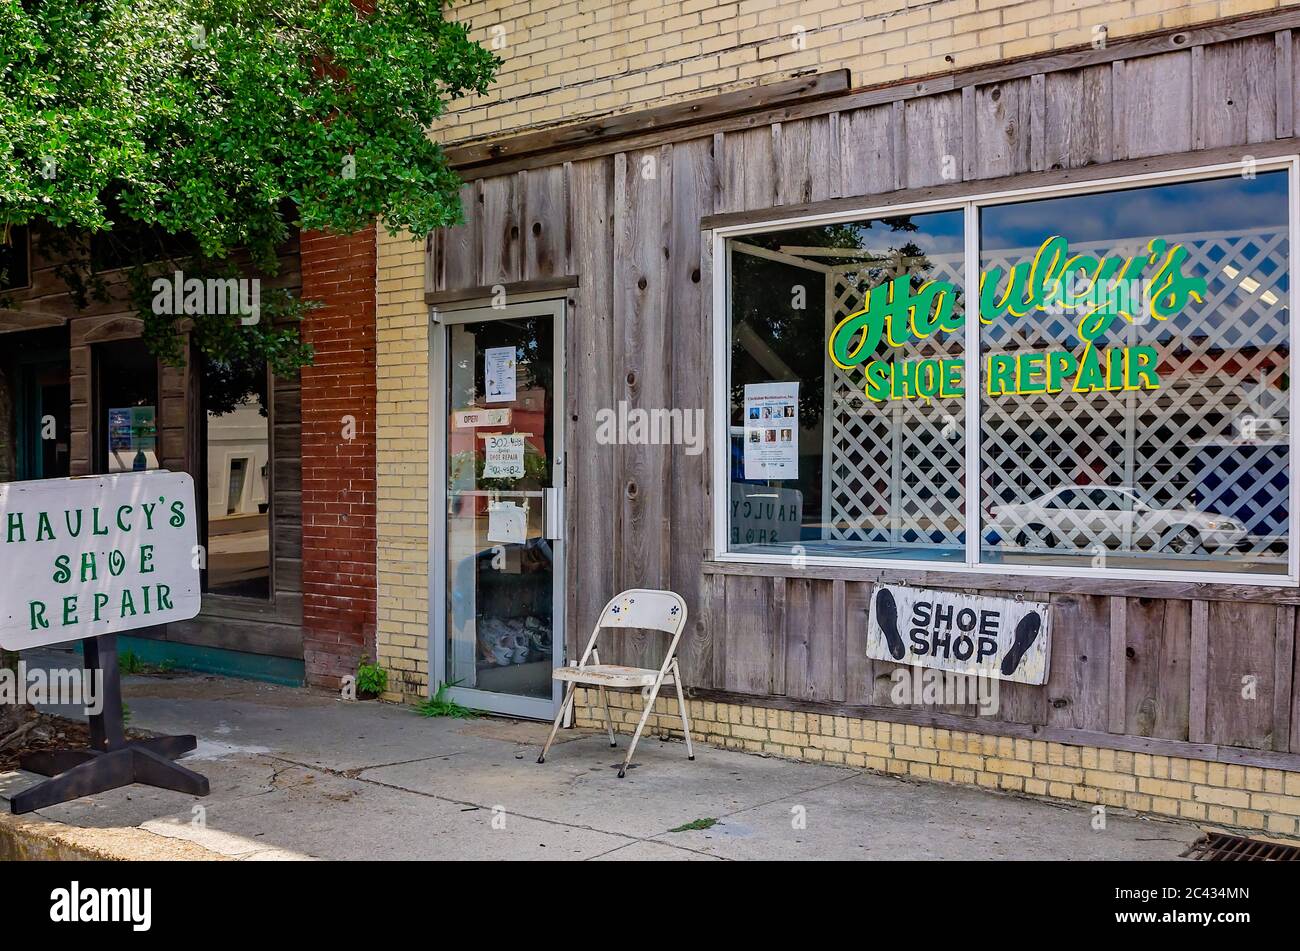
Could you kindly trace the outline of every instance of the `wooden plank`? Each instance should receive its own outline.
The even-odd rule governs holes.
[[[424,279],[424,291],[427,296],[438,289],[439,276],[443,273],[442,246],[444,235],[444,229],[439,229],[429,233],[426,238]]]
[[[524,195],[523,279],[527,281],[554,277],[564,273],[568,243],[565,188],[563,166],[556,165],[524,173],[525,188]]]
[[[1290,750],[1292,733],[1291,719],[1294,685],[1293,675],[1295,656],[1295,632],[1297,613],[1294,607],[1285,606],[1276,608],[1276,632],[1275,636],[1272,749],[1283,752]]]
[[[868,615],[873,586],[850,581],[845,583],[845,702],[852,704],[864,704],[872,702],[875,686],[875,663],[866,655]]]
[[[1282,13],[1217,22],[1192,29],[1169,30],[1111,43],[1096,49],[1089,44],[1039,57],[1030,57],[863,88],[838,95],[666,129],[657,129],[612,141],[598,137],[575,146],[466,168],[462,173],[471,178],[510,173],[520,169],[662,145],[666,143],[764,125],[909,100],[1019,78],[1113,64],[1123,60],[1187,50],[1196,45],[1207,45],[1243,37],[1269,34],[1300,25],[1300,12],[1291,9]],[[634,121],[636,112],[625,117]]]
[[[1204,46],[1198,45],[1191,48],[1191,70],[1190,74],[1191,92],[1191,136],[1192,148],[1197,150],[1205,148],[1205,130],[1206,118],[1204,112],[1203,87],[1204,83]]]
[[[1090,68],[1076,72],[1052,74],[1044,77],[1043,161],[1036,169],[1058,170],[1079,168],[1111,161],[1112,152],[1112,134],[1115,118],[1112,112],[1112,69],[1104,66]]]
[[[1110,85],[1112,118],[1111,125],[1111,147],[1110,160],[1115,161],[1130,159],[1127,149],[1127,135],[1128,119],[1125,101],[1125,62],[1118,61],[1111,64],[1111,81]]]
[[[812,200],[813,189],[812,138],[812,123],[819,120],[803,120],[805,121],[784,124],[774,123],[772,127],[773,145],[777,167],[777,204],[801,203]]]
[[[553,292],[562,293],[579,286],[580,280],[579,275],[562,275],[540,279],[506,282],[498,285],[466,286],[426,293],[424,302],[431,306],[453,303],[489,299],[493,297],[497,288],[503,288],[507,298],[523,295]],[[592,163],[580,163],[581,165],[600,164],[600,159]]]
[[[630,409],[663,409],[670,398],[669,353],[663,344],[669,329],[667,322],[667,275],[663,253],[669,239],[666,229],[671,212],[672,164],[669,150],[629,154],[615,187],[614,280],[614,330],[619,356],[615,361],[615,392],[618,400],[625,401]],[[670,560],[668,542],[671,482],[670,446],[631,444],[619,447],[620,483],[623,488],[621,541],[622,583],[626,587],[665,588],[669,583]],[[653,658],[644,652],[642,666],[649,666]],[[643,651],[649,650],[646,641],[637,641]]]
[[[772,591],[770,579],[726,578],[726,587],[725,650],[726,656],[724,686],[728,689],[767,695],[770,691],[772,662],[770,624]]]
[[[1192,153],[1175,153],[1072,169],[1056,169],[1003,178],[909,188],[874,197],[869,207],[883,211],[895,205],[962,200],[974,196],[1009,190],[1029,190],[1070,183],[1083,184],[1092,181],[1240,161],[1240,148],[1224,148]],[[781,208],[781,217],[798,217],[836,214],[861,210],[866,203],[859,197],[846,197]],[[771,209],[759,211],[732,212],[715,214],[702,220],[701,228],[709,229],[761,223],[773,217]],[[1251,152],[1257,159],[1294,154],[1300,146],[1300,141],[1293,137],[1289,139],[1253,145]]]
[[[1293,640],[1293,661],[1291,683],[1291,700],[1290,737],[1289,750],[1294,753],[1300,753],[1300,650],[1295,649]]]
[[[977,88],[972,98],[974,128],[973,133],[974,148],[968,150],[972,177],[988,178],[1027,172],[1032,168],[1031,154],[1034,96],[1033,83],[1026,78]]]
[[[784,657],[786,694],[808,700],[832,700],[833,657],[834,643],[831,633],[835,622],[832,585],[795,577],[787,580],[785,595],[785,650]]]
[[[1188,740],[1194,743],[1204,743],[1208,734],[1207,725],[1208,647],[1208,632],[1209,602],[1202,600],[1192,601],[1191,618],[1191,648],[1189,672],[1190,693],[1189,700],[1189,725]]]
[[[868,195],[891,191],[896,188],[900,172],[896,165],[897,142],[901,132],[901,112],[888,105],[840,114],[839,127],[841,181],[839,187],[839,194],[847,196]]]
[[[1030,155],[1030,166],[1032,170],[1040,171],[1047,167],[1046,154],[1046,121],[1047,109],[1046,76],[1040,73],[1030,77],[1030,129],[1029,133]]]
[[[558,150],[595,140],[612,144],[622,137],[651,130],[662,130],[775,107],[783,104],[820,98],[847,90],[850,84],[849,69],[840,69],[795,79],[757,85],[749,88],[613,116],[586,119],[582,123],[517,136],[496,142],[488,141],[467,144],[447,150],[447,159],[454,167],[464,170],[474,165],[538,153],[553,154]]]
[[[906,145],[906,187],[913,188],[961,181],[963,165],[962,120],[962,93],[953,93],[906,101],[905,105],[904,138]]]
[[[705,578],[705,589],[708,599],[710,615],[710,624],[708,633],[709,657],[712,663],[712,673],[709,679],[716,688],[725,683],[726,662],[725,637],[726,611],[726,578],[719,576]]]
[[[1051,666],[1045,696],[1045,722],[1050,725],[1090,731],[1106,731],[1109,727],[1110,710],[1109,695],[1110,673],[1110,599],[1104,596],[1051,596],[1052,640]]]
[[[811,194],[808,201],[817,201],[842,196],[841,143],[841,117],[839,113],[832,113],[825,117],[816,117],[807,121],[811,123],[810,130],[809,167],[820,171],[811,175]]]
[[[1277,44],[1274,37],[1259,37],[1205,47],[1199,76],[1197,106],[1199,147],[1233,146],[1271,140],[1276,137],[1278,109],[1277,78]]]
[[[1293,135],[1295,98],[1294,93],[1294,44],[1292,30],[1281,30],[1274,34],[1275,46],[1274,64],[1275,70],[1276,127],[1275,138],[1285,138]]]
[[[1191,602],[1133,598],[1129,600],[1126,614],[1127,664],[1125,692],[1127,709],[1124,733],[1187,741],[1188,732]]]
[[[1275,673],[1276,607],[1236,602],[1213,602],[1209,604],[1206,692],[1206,741],[1217,745],[1270,750],[1273,746],[1273,700]]]
[[[572,290],[573,311],[567,323],[569,432],[567,512],[569,525],[571,579],[569,620],[571,653],[581,649],[580,641],[590,632],[604,603],[623,588],[616,574],[618,559],[611,555],[619,550],[619,487],[616,472],[616,447],[601,444],[595,439],[598,411],[613,406],[614,343],[612,309],[613,283],[613,160],[605,158],[567,165],[571,243],[569,271],[582,275],[582,283]]]
[[[1108,708],[1108,730],[1113,733],[1125,732],[1127,704],[1126,700],[1127,650],[1127,598],[1123,597],[1110,597]]]
[[[1189,151],[1195,147],[1192,134],[1195,111],[1193,107],[1193,54],[1189,51],[1127,60],[1123,64],[1121,88],[1116,89],[1116,97],[1122,96],[1124,128],[1116,144],[1122,144],[1125,159]]]
[[[701,139],[673,146],[671,169],[671,229],[668,241],[667,344],[671,374],[668,406],[681,410],[683,425],[689,420],[699,442],[674,444],[669,451],[671,471],[668,514],[672,535],[668,546],[670,586],[693,606],[700,600],[700,565],[710,547],[711,503],[708,443],[705,438],[712,378],[710,311],[711,281],[706,279],[704,258],[707,242],[697,227],[700,216],[713,208],[715,172],[711,140]],[[708,671],[691,664],[682,671],[688,683],[702,682],[699,678]],[[694,637],[705,635],[702,623],[688,627],[685,649]],[[683,659],[703,658],[705,653],[687,649]]]
[[[440,270],[436,278],[436,289],[443,290],[477,286],[483,283],[480,273],[483,255],[481,223],[482,213],[482,182],[473,182],[463,186],[459,192],[464,216],[463,224],[443,230],[439,244]]]
[[[521,247],[518,175],[504,175],[483,180],[480,193],[482,232],[480,283],[489,286],[521,280],[520,247]]]
[[[786,601],[786,578],[772,578],[771,582],[772,588],[772,611],[769,623],[771,631],[770,692],[774,695],[784,695],[786,691],[786,638],[787,634]]]
[[[724,168],[725,184],[725,210],[769,209],[777,203],[777,177],[771,132],[767,127],[741,131],[727,134]]]
[[[831,699],[840,702],[844,701],[846,693],[846,646],[847,642],[846,623],[846,602],[845,581],[836,580],[831,583],[832,612],[831,675]]]

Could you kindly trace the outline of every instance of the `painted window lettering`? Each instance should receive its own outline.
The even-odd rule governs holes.
[[[1037,311],[1077,313],[1077,336],[1084,345],[1079,355],[1066,350],[988,354],[985,391],[991,396],[1073,392],[1159,389],[1157,350],[1152,346],[1136,345],[1097,350],[1093,344],[1121,319],[1132,322],[1144,313],[1159,321],[1169,320],[1191,301],[1203,302],[1207,280],[1181,273],[1188,251],[1158,238],[1150,239],[1146,256],[1096,258],[1086,254],[1071,254],[1066,239],[1054,235],[1042,243],[1031,261],[1014,264],[1004,283],[1002,269],[994,266],[980,275],[979,318],[982,324],[1026,317]],[[943,399],[964,396],[964,359],[941,359],[890,361],[869,359],[882,344],[899,349],[937,334],[961,331],[965,319],[954,307],[961,294],[951,282],[930,280],[913,289],[914,277],[905,273],[865,292],[863,308],[843,318],[831,331],[827,350],[835,365],[848,371],[863,364],[863,392],[872,403],[895,399]],[[1143,276],[1149,267],[1155,268],[1150,277]]]

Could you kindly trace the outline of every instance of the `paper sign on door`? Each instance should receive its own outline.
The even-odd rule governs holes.
[[[500,408],[496,409],[474,409],[454,410],[453,415],[453,427],[459,429],[463,429],[492,426],[506,426],[510,424],[512,416],[512,408]]]
[[[513,402],[516,398],[516,349],[512,347],[486,348],[485,355],[486,402]]]
[[[485,438],[485,457],[483,475],[483,479],[500,478],[522,478],[524,474],[524,434],[488,434]]]
[[[523,544],[527,539],[527,510],[523,505],[503,501],[489,503],[488,520],[488,540],[492,542]]]

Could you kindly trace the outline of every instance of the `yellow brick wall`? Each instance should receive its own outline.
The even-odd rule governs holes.
[[[491,137],[572,121],[586,116],[629,111],[806,73],[848,67],[855,86],[874,85],[1092,42],[1100,25],[1109,40],[1294,5],[1300,0],[933,0],[512,0],[475,0],[452,6],[452,17],[471,26],[471,36],[491,47],[504,62],[497,85],[485,97],[470,97],[456,105],[435,133],[444,142]]]
[[[425,695],[428,676],[428,313],[423,301],[425,244],[404,234],[394,239],[380,228],[377,265],[377,577],[378,583],[377,630],[378,663],[390,671],[390,699],[418,700]]]
[[[1300,837],[1300,773],[1187,759],[835,716],[691,699],[688,704],[693,739],[735,750],[854,767],[925,780],[968,785],[1161,816],[1291,838]],[[642,712],[640,693],[609,691],[611,711],[617,731],[631,734]],[[659,697],[645,733],[681,737],[676,699]],[[595,692],[579,690],[575,726],[603,730],[604,718]]]

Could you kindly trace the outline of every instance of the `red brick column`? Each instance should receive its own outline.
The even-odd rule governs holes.
[[[343,675],[355,672],[359,656],[374,657],[376,622],[375,326],[376,290],[376,235],[373,227],[349,236],[305,231],[301,236],[302,294],[323,304],[304,319],[303,336],[315,348],[315,363],[301,372],[304,646],[307,681],[316,686],[337,687]],[[355,438],[344,438],[349,416],[354,422]]]

